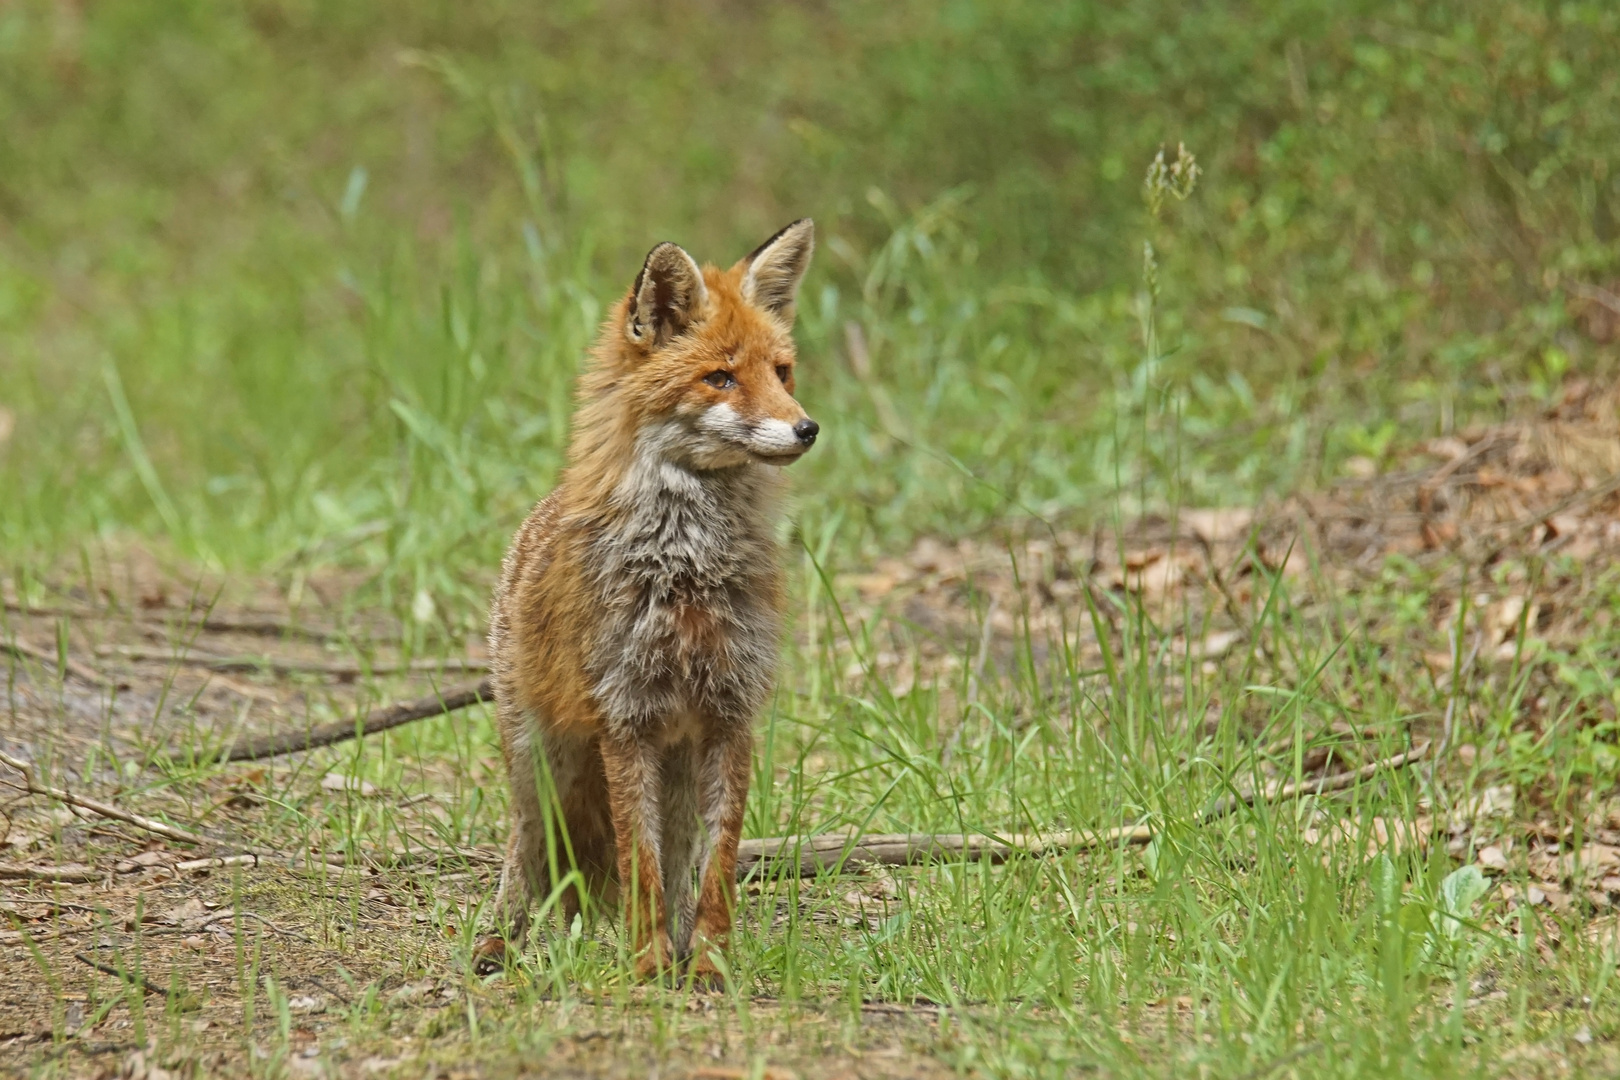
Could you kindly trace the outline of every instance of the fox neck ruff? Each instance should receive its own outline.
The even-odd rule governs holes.
[[[773,535],[781,481],[776,468],[758,463],[715,469],[691,469],[673,452],[682,433],[674,423],[644,428],[603,514],[587,529],[586,566],[602,605],[600,628],[588,651],[593,694],[603,710],[609,731],[624,736],[665,735],[670,741],[684,736],[693,721],[747,726],[763,705],[775,678],[781,624],[778,555]]]

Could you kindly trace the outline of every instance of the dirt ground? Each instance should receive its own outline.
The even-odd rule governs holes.
[[[444,816],[433,798],[401,798],[316,769],[303,755],[219,767],[218,751],[250,736],[299,728],[477,679],[484,659],[476,636],[430,657],[404,655],[401,628],[385,617],[342,611],[343,575],[310,576],[297,599],[273,582],[208,581],[128,546],[41,596],[5,591],[8,712],[0,747],[53,784],[197,831],[204,843],[185,844],[133,824],[19,789],[20,774],[0,765],[0,1069],[127,1077],[229,1072],[272,1062],[265,1027],[282,1031],[291,1075],[387,1075],[426,1046],[439,1076],[472,1075],[457,1064],[481,1016],[500,1017],[508,1004],[458,966],[499,865],[495,848],[446,842]],[[1373,579],[1391,555],[1457,575],[1529,556],[1571,555],[1596,572],[1620,549],[1620,404],[1614,393],[1576,385],[1546,415],[1427,443],[1417,453],[1325,490],[1254,508],[1194,509],[1089,533],[1024,524],[1004,535],[951,543],[926,538],[905,554],[838,579],[852,618],[881,627],[871,652],[848,651],[849,675],[877,680],[897,692],[970,662],[967,689],[1011,665],[1018,649],[1070,648],[1082,667],[1102,659],[1087,613],[1088,589],[1132,592],[1167,614],[1165,648],[1201,663],[1216,663],[1255,636],[1254,610],[1279,572],[1298,584],[1297,604]],[[816,1006],[753,1000],[746,1016],[716,1016],[717,1001],[694,996],[650,1007],[645,1015],[562,1000],[525,1058],[548,1076],[954,1076],[938,1048],[950,1040],[935,1006],[855,1002]],[[1620,887],[1620,813],[1589,820],[1578,865],[1551,819],[1479,852],[1487,871],[1523,859],[1540,881],[1524,902],[1591,911],[1591,934],[1615,934]],[[1529,632],[1544,642],[1577,641],[1589,625],[1585,578],[1541,581],[1532,600],[1511,573],[1481,587],[1475,636],[1429,657],[1439,678],[1457,663],[1508,663]],[[337,801],[389,800],[389,843],[360,850],[291,848],[265,835],[265,810],[278,793],[301,784]],[[1502,789],[1461,826],[1431,819],[1414,842],[1458,842],[1475,821],[1511,813],[1514,792]],[[159,1060],[145,1049],[156,1031],[186,1032],[184,1060]],[[1311,762],[1322,773],[1360,763],[1347,744]],[[500,782],[488,749],[468,766],[475,782]],[[153,783],[149,768],[187,782]],[[1432,613],[1441,633],[1451,612]]]

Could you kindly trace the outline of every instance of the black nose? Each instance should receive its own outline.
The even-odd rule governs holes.
[[[812,419],[806,418],[794,424],[793,431],[798,439],[808,447],[814,443],[819,432],[819,425]]]

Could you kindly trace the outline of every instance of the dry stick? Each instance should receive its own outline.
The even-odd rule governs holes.
[[[101,881],[105,874],[88,865],[76,864],[45,866],[22,865],[9,863],[0,863],[0,880],[23,880],[65,883],[84,883]]]
[[[190,625],[209,632],[251,634],[265,636],[294,636],[317,640],[340,640],[348,635],[341,631],[307,626],[273,613],[245,613],[240,615],[211,614]],[[62,618],[84,621],[146,618],[146,626],[155,630],[165,628],[151,621],[151,616],[125,610],[66,606],[38,607],[7,600],[3,603],[5,610],[36,618]],[[188,618],[190,612],[184,610],[173,613],[183,619]]]
[[[1553,504],[1512,521],[1485,525],[1472,539],[1458,541],[1458,545],[1465,555],[1474,555],[1476,561],[1487,561],[1490,556],[1501,551],[1520,537],[1532,531],[1538,525],[1583,503],[1602,499],[1620,490],[1620,473],[1615,473],[1591,487],[1577,491]]]
[[[1426,491],[1430,499],[1447,480],[1465,465],[1472,462],[1494,446],[1501,438],[1501,432],[1493,432],[1486,435],[1462,453],[1442,464],[1421,481],[1418,487],[1418,496],[1421,501]]]
[[[21,658],[28,658],[54,667],[59,660],[56,654],[18,639],[10,642],[0,642],[0,649]],[[62,663],[65,672],[93,685],[104,687],[113,686],[113,680],[78,661],[64,657]]]
[[[1014,834],[1005,840],[975,834],[875,834],[859,837],[845,833],[743,840],[739,845],[737,871],[742,877],[758,865],[797,857],[799,877],[810,877],[825,869],[856,869],[880,865],[904,865],[935,857],[987,858],[999,863],[1017,855],[1037,856],[1051,852],[1078,850],[1118,844],[1148,843],[1156,833],[1150,825],[1141,824],[1098,831],[1057,832],[1043,836]],[[1201,825],[1227,815],[1241,805],[1337,791],[1424,758],[1432,745],[1427,740],[1409,750],[1349,771],[1299,783],[1271,784],[1258,791],[1223,797],[1197,820]],[[162,823],[129,815],[119,809],[38,785],[24,764],[0,752],[0,760],[23,772],[31,792],[47,795],[187,842],[202,843],[204,839]],[[186,861],[173,867],[178,872],[257,864],[281,852]],[[464,704],[487,699],[488,686],[482,684],[463,693],[480,694]],[[394,723],[404,723],[417,717],[398,718],[407,706],[394,707]],[[456,695],[445,695],[442,705],[453,705]],[[74,869],[21,867],[21,871]],[[101,876],[91,871],[82,880],[99,880]],[[74,876],[42,880],[81,880]],[[342,737],[351,737],[354,729],[350,725]]]
[[[16,945],[31,941],[36,943],[44,941],[55,940],[70,934],[88,932],[94,927],[81,927],[79,928],[61,928],[42,931],[26,932],[22,930],[8,931],[0,931],[0,945]]]
[[[37,782],[30,767],[26,762],[0,751],[0,761],[22,774],[24,789],[31,794],[42,795],[107,818],[123,821],[143,830],[177,841],[198,846],[206,845],[211,842],[200,835],[158,820],[135,814],[108,803],[73,794],[63,789],[53,788]]]
[[[1257,626],[1250,621],[1233,595],[1218,565],[1213,544],[1201,534],[1194,534],[1201,547],[1210,576],[1222,598],[1229,615],[1245,638],[1252,639],[1274,668],[1281,669],[1277,659],[1265,637],[1257,632]]]
[[[740,877],[760,864],[798,859],[798,877],[810,877],[825,869],[853,869],[881,865],[904,865],[936,857],[988,858],[997,864],[1017,855],[1037,855],[1114,845],[1148,843],[1156,831],[1146,824],[1095,831],[1056,832],[1044,836],[1014,835],[1003,840],[988,836],[968,834],[875,834],[862,837],[840,834],[746,840],[739,843],[738,872]],[[1408,751],[1374,762],[1355,770],[1297,783],[1270,785],[1259,791],[1222,798],[1197,820],[1201,825],[1232,813],[1239,806],[1309,794],[1318,794],[1345,789],[1385,771],[1416,762],[1427,755],[1430,744],[1426,741]]]
[[[183,861],[173,865],[172,869],[177,873],[226,868],[236,866],[257,866],[261,860],[258,855],[250,853],[219,857],[205,858]]]
[[[208,615],[198,624],[205,632],[253,634],[264,636],[293,636],[320,641],[330,641],[341,640],[346,636],[343,632],[307,626],[274,615],[252,616]]]
[[[351,721],[340,721],[299,732],[286,732],[250,740],[234,747],[224,756],[226,761],[252,761],[334,744],[358,736],[370,735],[415,721],[454,712],[480,702],[493,700],[492,682],[486,678],[475,684],[462,686],[440,694],[376,709],[369,713],[359,725]]]
[[[126,646],[107,646],[97,650],[99,654],[134,661],[154,661],[201,668],[217,672],[245,672],[268,671],[279,673],[311,673],[345,677],[450,671],[486,671],[489,665],[487,661],[466,658],[426,659],[406,663],[388,662],[366,666],[352,661],[328,661],[252,656],[230,657],[195,651],[180,653]]]
[[[860,837],[839,833],[740,841],[737,868],[739,877],[760,864],[798,859],[797,877],[812,877],[822,870],[839,868],[850,870],[882,865],[905,865],[938,857],[988,858],[993,862],[1002,862],[1017,854],[1042,854],[1049,850],[1063,850],[1117,843],[1145,843],[1153,834],[1148,826],[1132,826],[1095,833],[1056,833],[1043,837],[1013,835],[1004,841],[988,836],[972,834],[876,834]]]
[[[937,855],[987,856],[998,862],[1016,854],[1041,854],[1049,851],[1081,849],[1119,843],[1147,843],[1155,833],[1148,824],[1106,830],[1055,833],[1047,836],[1014,836],[1005,841],[982,835],[956,834],[874,834],[857,839],[848,834],[744,840],[739,844],[738,871],[742,875],[761,863],[798,857],[800,876],[812,876],[822,868],[903,865]],[[234,747],[226,756],[227,761],[257,760],[334,744],[361,735],[369,735],[417,720],[439,716],[494,698],[489,678],[475,685],[375,710],[357,727],[353,722],[338,722],[302,732],[275,734]],[[1262,799],[1270,800],[1340,790],[1377,775],[1381,770],[1398,768],[1424,758],[1431,745],[1426,741],[1405,752],[1350,771],[1295,784],[1269,785],[1260,791],[1221,798],[1199,820],[1203,824]]]
[[[1300,795],[1315,795],[1344,789],[1375,777],[1382,771],[1395,769],[1422,760],[1429,752],[1432,743],[1426,740],[1406,751],[1368,764],[1357,769],[1316,779],[1284,784],[1274,782],[1258,792],[1242,793],[1237,796],[1228,795],[1217,801],[1200,820],[1206,822],[1230,814],[1240,805],[1252,805],[1259,801],[1285,800]]]
[[[170,997],[169,991],[153,984],[141,976],[121,971],[117,967],[103,963],[82,952],[75,952],[74,957],[81,962],[103,973],[117,978],[138,987],[147,993]]]

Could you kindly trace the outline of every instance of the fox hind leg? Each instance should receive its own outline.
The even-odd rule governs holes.
[[[577,877],[558,898],[565,933],[580,914],[593,919],[599,906],[611,905],[616,898],[616,854],[612,821],[608,811],[608,792],[601,752],[595,739],[580,739],[569,746],[547,747],[554,774],[563,778],[557,785],[563,830],[553,837],[550,855],[554,857],[561,873],[577,871]]]
[[[479,971],[490,971],[524,948],[534,903],[548,899],[554,886],[576,868],[588,894],[596,896],[608,890],[614,858],[611,827],[604,810],[606,797],[601,758],[589,739],[542,737],[540,753],[530,739],[515,739],[510,772],[512,822],[495,909],[495,932],[482,940],[475,951]],[[578,879],[569,883],[558,899],[566,928],[583,909]],[[528,768],[518,767],[527,758]]]
[[[532,717],[524,715],[514,723],[503,716],[503,727],[511,733],[507,748],[511,822],[499,889],[494,905],[493,932],[482,938],[474,950],[475,970],[483,974],[497,969],[521,952],[526,938],[534,896],[548,890],[549,878],[544,858],[544,816],[540,799],[546,797],[540,782],[541,762],[535,747],[536,724]]]

